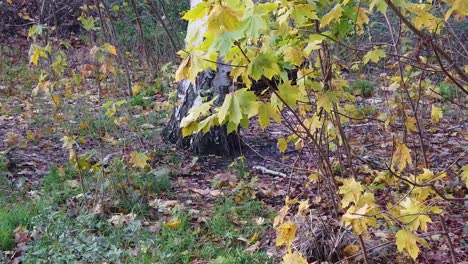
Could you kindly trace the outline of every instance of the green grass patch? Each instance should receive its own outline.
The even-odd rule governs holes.
[[[376,85],[374,82],[366,80],[358,80],[351,84],[353,85],[347,87],[345,90],[350,93],[356,96],[362,96],[367,98],[373,96]]]

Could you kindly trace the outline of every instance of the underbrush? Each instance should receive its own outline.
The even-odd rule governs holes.
[[[94,193],[81,191],[78,172],[72,165],[65,168],[54,167],[43,179],[40,190],[27,193],[16,189],[4,178],[0,188],[12,190],[8,193],[0,192],[0,250],[4,251],[0,257],[6,257],[5,252],[16,248],[15,234],[26,231],[29,235],[22,253],[22,263],[191,263],[195,260],[205,260],[211,263],[275,263],[264,253],[250,253],[244,250],[266,234],[267,227],[271,224],[272,212],[266,209],[262,201],[248,200],[238,204],[231,198],[218,198],[213,209],[205,212],[201,219],[198,211],[185,205],[177,206],[162,214],[148,203],[148,195],[171,192],[170,172],[165,168],[139,175],[128,175],[126,187],[109,184],[106,195],[116,200],[112,207],[107,204],[100,204],[101,210],[96,207]],[[95,189],[96,175],[87,174],[85,177],[87,190]],[[118,162],[112,164],[114,174],[120,171]]]

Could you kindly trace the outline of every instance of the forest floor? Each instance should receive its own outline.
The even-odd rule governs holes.
[[[187,151],[176,149],[162,140],[160,135],[171,108],[168,87],[151,86],[116,109],[115,115],[111,115],[101,106],[108,100],[111,108],[124,98],[117,89],[118,85],[111,81],[104,85],[103,100],[99,100],[93,80],[87,80],[70,95],[58,90],[54,95],[41,93],[37,96],[31,97],[31,86],[22,81],[0,82],[0,207],[0,263],[115,263],[119,261],[128,263],[277,263],[285,250],[275,246],[276,235],[271,223],[287,197],[309,199],[311,208],[323,222],[332,223],[332,217],[322,214],[329,206],[319,184],[312,183],[308,176],[316,171],[313,152],[306,150],[296,150],[292,145],[282,154],[277,150],[276,139],[289,135],[285,126],[276,123],[262,131],[254,120],[250,129],[241,131],[243,146],[238,157],[196,156]],[[466,155],[468,140],[466,116],[447,107],[443,121],[437,128],[427,132],[430,148],[430,162],[434,167],[451,173],[467,163]],[[376,121],[363,124],[350,124],[345,127],[349,142],[358,142],[359,149],[354,149],[361,159],[372,159],[378,163],[392,155],[393,139],[383,132],[382,124]],[[447,225],[459,261],[466,264],[468,247],[466,206],[458,203],[440,202],[448,214]],[[437,232],[441,227],[435,224],[427,235],[429,247],[423,248],[419,260],[423,263],[449,263],[450,254],[445,238]],[[76,151],[91,169],[84,171],[69,164],[69,151],[64,147],[63,136],[76,135]],[[399,256],[396,261],[396,248],[389,246],[375,250],[379,263],[407,262],[407,258]],[[375,112],[384,106],[382,91],[376,90],[373,97],[360,99],[359,103]],[[372,247],[392,240],[392,230],[381,230],[368,238]],[[133,153],[145,153],[149,165],[142,168],[130,166],[128,162]],[[37,73],[26,69],[25,62],[15,61],[15,65],[22,70],[22,78],[33,79]],[[357,163],[362,167],[362,180],[372,181],[376,176],[365,172],[365,165]],[[463,196],[466,189],[455,184],[452,191]],[[92,171],[92,166],[98,163],[105,164],[104,169]],[[359,262],[358,258],[349,261]]]

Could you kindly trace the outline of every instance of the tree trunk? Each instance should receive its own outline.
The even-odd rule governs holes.
[[[214,107],[222,104],[226,95],[231,87],[231,81],[229,77],[229,67],[222,65],[218,65],[218,71],[216,72],[209,70],[202,72],[196,79],[196,83],[194,84],[187,80],[179,82],[178,87],[178,104],[174,109],[173,113],[169,122],[165,128],[162,136],[168,141],[175,144],[179,147],[190,149],[196,153],[201,154],[232,155],[238,152],[240,147],[238,135],[235,133],[227,134],[227,130],[225,126],[219,126],[213,127],[210,131],[205,134],[201,133],[183,138],[182,135],[180,125],[181,120],[188,115],[188,111],[193,107],[202,103],[202,97],[214,98],[215,96],[219,96],[214,103]]]
[[[231,86],[232,82],[229,76],[230,67],[223,64],[217,64],[217,71],[208,70],[201,73],[197,76],[195,83],[185,80],[178,83],[178,93],[177,97],[178,101],[170,120],[163,132],[164,139],[175,144],[179,147],[190,149],[196,153],[203,154],[231,155],[240,150],[239,138],[236,133],[227,134],[227,130],[225,126],[221,126],[213,127],[209,132],[183,137],[181,132],[180,123],[183,118],[187,116],[189,110],[193,107],[199,105],[203,102],[203,97],[211,99],[218,95],[213,107],[221,105]],[[205,32],[206,28],[203,25],[205,20],[200,20],[188,25],[187,33],[195,31]],[[191,8],[193,8],[202,0],[191,0]],[[203,39],[200,39],[196,42],[200,43]]]

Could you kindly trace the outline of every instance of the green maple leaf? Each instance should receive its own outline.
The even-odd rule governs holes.
[[[227,95],[226,96],[222,106],[219,108],[217,116],[220,124],[222,124],[228,120],[228,131],[234,131],[240,123],[245,127],[248,123],[248,118],[252,117],[258,113],[258,104],[256,101],[256,97],[254,93],[245,88],[236,91]]]
[[[327,92],[318,93],[316,98],[317,100],[317,109],[321,109],[322,107],[325,111],[329,112],[332,110],[333,106],[333,104],[339,102],[339,98],[337,96],[335,92],[331,91],[325,91]]]
[[[386,57],[386,53],[385,50],[376,48],[374,48],[374,49],[368,52],[363,58],[364,65],[365,64],[366,64],[370,61],[377,63],[381,58],[385,58]]]
[[[290,16],[298,25],[298,27],[303,24],[309,19],[319,19],[315,11],[313,6],[309,4],[295,4],[293,8]]]
[[[281,72],[280,68],[277,62],[278,60],[274,54],[270,53],[260,53],[249,63],[247,73],[255,80],[259,80],[263,76],[264,76],[270,79],[274,76],[279,75]]]
[[[79,17],[78,20],[80,20],[82,24],[84,29],[87,31],[89,31],[95,28],[95,22],[94,18],[90,16],[91,17],[87,17],[83,15]]]
[[[279,96],[283,99],[286,104],[294,108],[297,104],[297,100],[301,100],[301,91],[297,85],[291,85],[291,81],[287,81],[279,85],[278,90],[279,88]]]
[[[220,34],[214,38],[212,43],[211,44],[209,50],[209,52],[218,52],[220,56],[226,56],[229,52],[229,50],[233,47],[233,43],[237,40],[243,38],[244,34],[239,30],[231,32],[226,31]]]

